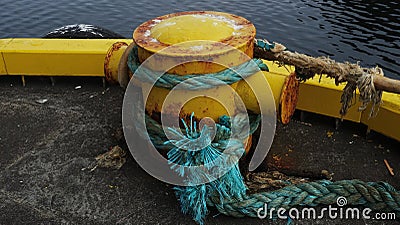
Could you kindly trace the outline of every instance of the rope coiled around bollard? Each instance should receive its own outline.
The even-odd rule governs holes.
[[[215,73],[204,74],[200,75],[196,74],[191,74],[182,76],[180,75],[166,73],[159,77],[159,74],[155,73],[151,70],[145,67],[141,67],[139,80],[143,82],[152,83],[156,80],[155,86],[168,89],[172,89],[179,84],[179,89],[192,90],[198,90],[211,89],[221,85],[221,81],[228,85],[230,85],[248,77],[260,71],[268,71],[268,66],[260,59],[252,59],[241,64]],[[137,46],[134,46],[128,57],[128,66],[133,73],[139,68],[140,64],[138,58],[138,50]]]

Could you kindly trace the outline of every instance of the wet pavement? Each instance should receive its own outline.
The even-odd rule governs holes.
[[[116,134],[121,127],[121,110],[124,91],[116,85],[104,89],[99,78],[58,78],[53,88],[47,78],[27,78],[27,86],[22,88],[18,78],[0,77],[0,214],[0,224],[195,224],[190,217],[182,214],[171,186],[155,179],[142,170],[130,156],[124,166],[119,170],[98,168],[92,171],[96,156],[107,151],[111,146],[119,145],[127,151],[126,144]],[[279,124],[272,148],[264,164],[259,170],[275,169],[290,175],[317,178],[321,177],[321,170],[327,170],[333,174],[333,180],[350,179],[360,179],[366,181],[385,181],[400,189],[400,143],[375,133],[365,137],[366,126],[344,121],[336,131],[334,119],[316,115],[306,114],[304,122],[300,122],[298,114],[287,127]],[[234,218],[221,215],[212,208],[206,220],[206,224],[287,224],[282,220],[273,221],[248,218]],[[293,221],[297,224],[395,224],[397,221],[335,220],[326,219]],[[386,158],[394,169],[395,176],[391,176],[382,160]]]

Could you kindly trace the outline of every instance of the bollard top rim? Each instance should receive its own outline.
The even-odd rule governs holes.
[[[242,17],[228,13],[212,11],[192,11],[188,12],[182,12],[174,13],[158,17],[145,22],[138,26],[133,33],[133,39],[138,46],[151,53],[155,53],[167,47],[173,48],[168,53],[172,55],[184,56],[189,55],[205,55],[222,54],[223,50],[215,42],[231,46],[245,52],[249,46],[250,42],[252,45],[256,32],[255,26],[249,21]],[[191,41],[204,41],[210,41],[209,44],[193,46],[189,43]],[[189,42],[188,46],[181,43]]]

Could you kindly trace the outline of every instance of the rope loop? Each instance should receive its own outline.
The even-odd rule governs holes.
[[[168,89],[171,89],[180,84],[178,87],[181,89],[190,90],[201,90],[214,88],[221,85],[221,81],[228,85],[230,85],[248,77],[260,71],[269,71],[268,66],[260,59],[252,59],[241,64],[218,72],[199,75],[197,74],[181,75],[164,73],[160,78],[158,74],[145,67],[141,67],[141,76],[137,78],[142,82],[153,83],[156,81],[155,86]],[[138,47],[134,46],[128,57],[128,66],[132,73],[136,72],[140,65],[138,57]],[[197,79],[190,79],[195,78]]]

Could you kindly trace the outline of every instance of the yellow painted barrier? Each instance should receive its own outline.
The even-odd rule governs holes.
[[[9,42],[13,40],[14,39],[0,39],[0,75],[8,75],[7,68],[6,64],[5,63],[4,54],[2,50],[6,48],[6,47],[9,43]]]
[[[340,84],[339,86],[336,86],[333,79],[330,79],[323,76],[320,81],[319,75],[314,77],[314,78],[300,84],[299,96],[297,106],[296,108],[302,110],[324,115],[336,118],[341,118],[339,111],[341,107],[340,99],[343,92],[344,84]],[[357,100],[357,103],[352,107],[349,110],[343,119],[349,120],[355,122],[360,122],[361,118],[361,113],[357,110],[360,104]],[[358,93],[354,100],[358,99]]]
[[[127,42],[123,42],[119,41],[112,44],[112,45],[107,52],[107,54],[104,60],[104,75],[107,81],[111,83],[118,83],[118,75],[119,63],[122,56],[128,46]]]
[[[264,63],[268,66],[269,70],[269,72],[264,72],[264,76],[266,77],[274,96],[275,103],[277,111],[279,109],[280,99],[281,94],[282,90],[285,80],[289,75],[291,71],[294,71],[294,68],[290,66],[283,67],[271,61],[263,60]]]
[[[361,122],[367,125],[370,130],[373,130],[395,139],[400,141],[400,95],[398,94],[388,93],[384,92],[382,98],[382,103],[380,108],[376,117],[369,118],[371,108],[369,107],[362,113]]]
[[[0,75],[27,75],[58,76],[89,76],[104,77],[104,64],[107,54],[114,43],[118,42],[131,43],[131,39],[42,39],[11,38],[7,39],[0,39]],[[343,85],[336,86],[333,80],[323,77],[319,83],[319,77],[314,77],[316,78],[300,84],[299,100],[297,105],[297,109],[333,117],[340,118],[339,110],[340,108],[340,97],[342,93]],[[400,95],[388,93],[383,93],[383,102],[379,112],[375,118],[368,119],[369,115],[369,107],[363,112],[358,112],[359,103],[351,107],[344,119],[365,124],[372,130],[376,131],[390,137],[400,141]],[[263,61],[268,65],[270,72],[263,72],[269,83],[273,93],[276,105],[278,106],[282,88],[285,79],[294,68],[289,66],[283,67],[269,61]],[[115,58],[111,60],[111,70],[115,74],[118,61]],[[117,58],[121,55],[123,48],[114,54]],[[240,90],[237,86],[242,85],[240,82],[233,88]],[[209,110],[214,108],[209,106]]]
[[[0,63],[0,73],[3,75],[29,75],[33,76],[37,75],[44,76],[89,76],[104,77],[104,70],[103,65],[107,52],[112,44],[119,41],[128,43],[132,42],[131,40],[109,39],[35,39],[20,38],[16,39],[0,39],[0,52],[2,56],[2,63]]]
[[[5,61],[3,57],[3,53],[0,53],[0,75],[6,75],[8,74],[7,69],[5,63]]]

